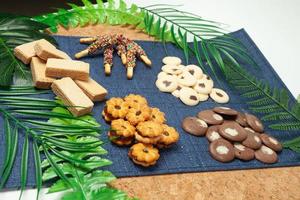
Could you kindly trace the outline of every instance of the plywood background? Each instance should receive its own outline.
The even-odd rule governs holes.
[[[300,200],[300,167],[285,167],[283,168],[272,168],[266,169],[244,170],[213,172],[189,173],[141,177],[120,178],[113,182],[112,185],[127,192],[130,196],[134,196],[144,200],[262,200]],[[67,30],[61,27],[59,27],[58,35],[81,36],[91,36],[111,33],[122,33],[131,39],[146,40],[153,40],[153,38],[132,27],[124,26],[95,25],[95,26],[80,27]]]

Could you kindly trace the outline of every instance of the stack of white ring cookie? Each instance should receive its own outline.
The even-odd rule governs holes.
[[[214,87],[214,83],[212,79],[208,75],[204,74],[200,67],[196,65],[186,65],[188,66],[181,65],[181,58],[168,56],[168,57],[163,58],[162,62],[165,64],[161,69],[163,70],[157,75],[156,87],[162,92],[172,93],[172,95],[178,98],[185,104],[191,106],[196,106],[199,102],[206,101],[210,96],[216,103],[226,103],[229,101],[229,97],[227,93],[220,89]]]

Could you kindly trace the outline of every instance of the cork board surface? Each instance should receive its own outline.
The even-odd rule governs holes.
[[[134,196],[144,200],[230,200],[252,200],[265,199],[280,200],[284,199],[295,200],[300,200],[300,167],[284,167],[282,168],[256,169],[252,170],[243,170],[212,172],[190,173],[141,177],[120,178],[113,182],[112,185],[127,192],[130,196]],[[94,26],[80,27],[67,30],[61,27],[59,28],[58,35],[80,36],[91,36],[111,33],[122,33],[131,39],[142,40],[153,40],[155,39],[129,26],[120,26],[96,25]]]

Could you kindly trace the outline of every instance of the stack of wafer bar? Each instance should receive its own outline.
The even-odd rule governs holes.
[[[68,106],[69,111],[75,116],[80,116],[85,114],[90,113],[94,105],[93,103],[76,84],[71,78],[67,77],[66,77],[59,80],[55,80],[51,86],[54,93],[63,101],[66,106]]]
[[[81,116],[90,113],[94,105],[92,101],[103,101],[107,94],[107,90],[95,81],[89,77],[89,64],[81,61],[72,60],[65,52],[59,50],[46,40],[43,39],[21,45],[15,48],[14,52],[16,57],[26,64],[30,64],[33,80],[35,87],[42,89],[47,89],[52,88],[53,92],[60,98],[74,116]],[[60,80],[56,80],[57,78],[61,78]]]

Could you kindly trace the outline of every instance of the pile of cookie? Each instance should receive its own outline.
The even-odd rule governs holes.
[[[108,134],[111,141],[118,146],[128,146],[132,145],[129,151],[128,155],[134,163],[146,167],[153,165],[155,165],[160,156],[159,151],[160,148],[167,148],[171,146],[179,140],[179,134],[176,129],[166,124],[165,114],[157,108],[149,107],[147,100],[142,96],[134,94],[130,94],[123,98],[115,97],[108,100],[102,112],[102,116],[106,122],[111,124],[111,129]]]
[[[220,89],[214,87],[214,83],[212,79],[208,75],[204,74],[200,67],[196,65],[186,65],[188,66],[181,65],[181,59],[177,57],[170,57],[165,57],[162,61],[165,65],[161,67],[162,71],[157,75],[156,85],[158,89],[162,92],[172,93],[172,95],[181,100],[185,104],[190,106],[194,106],[203,101],[207,101],[209,97],[218,103],[225,103],[229,102],[229,98],[228,94],[224,91]]]
[[[14,50],[14,55],[25,64],[30,64],[32,75],[32,79],[35,87],[41,89],[48,89],[52,88],[53,92],[60,98],[74,116],[81,116],[90,113],[94,105],[94,101],[103,101],[108,93],[106,89],[90,77],[90,72],[89,74],[90,67],[88,63],[73,60],[64,52],[58,49],[45,39],[42,39],[16,46]]]
[[[209,150],[212,157],[221,162],[229,162],[236,158],[245,161],[253,160],[255,158],[261,162],[270,164],[275,163],[278,161],[277,153],[282,150],[282,145],[278,140],[264,132],[264,127],[261,121],[254,115],[246,113],[242,113],[227,107],[216,107],[211,110],[200,111],[197,115],[197,117],[186,117],[182,122],[182,128],[189,133],[196,136],[206,136],[206,137],[210,143]]]

